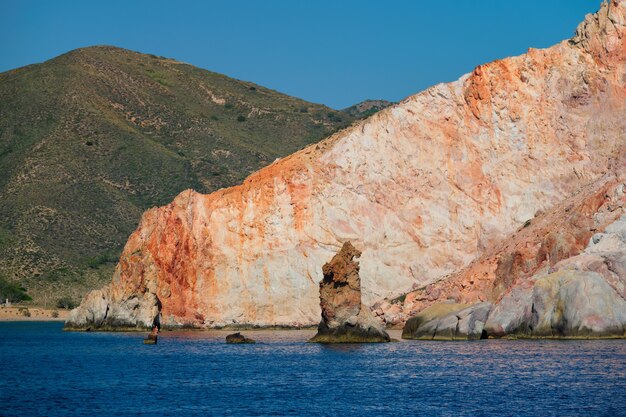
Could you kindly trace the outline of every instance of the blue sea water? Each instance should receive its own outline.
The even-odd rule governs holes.
[[[74,415],[153,416],[233,415],[254,416],[276,415],[365,416],[402,415],[447,415],[612,416],[626,415],[626,340],[588,341],[529,341],[486,340],[471,342],[432,342],[404,341],[386,344],[326,346],[306,343],[313,331],[251,331],[243,333],[258,340],[256,345],[226,345],[223,340],[227,332],[162,332],[157,346],[142,345],[143,333],[63,333],[61,323],[32,322],[10,323],[0,323],[0,416],[70,416]]]

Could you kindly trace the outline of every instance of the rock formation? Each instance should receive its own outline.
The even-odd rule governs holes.
[[[153,344],[157,344],[158,338],[158,330],[159,332],[158,326],[155,325],[152,330],[150,334],[147,335],[146,339],[144,339],[143,343],[146,344],[152,345]]]
[[[155,289],[146,288],[132,289],[126,289],[126,294],[117,292],[120,288],[113,286],[108,286],[100,290],[95,290],[87,294],[80,306],[70,312],[65,328],[67,330],[136,330],[151,329],[155,325],[160,326],[159,320],[161,304],[155,294]],[[116,303],[111,303],[112,297],[119,297],[124,301]]]
[[[231,344],[252,344],[256,343],[255,340],[254,340],[243,335],[239,332],[232,334],[226,336],[226,343]]]
[[[510,282],[501,295],[497,276],[491,279],[493,293],[490,298],[495,305],[488,302],[477,303],[467,308],[468,304],[456,304],[442,303],[440,299],[451,296],[450,287],[438,288],[438,293],[443,296],[406,322],[402,337],[410,339],[451,339],[495,337],[585,338],[626,337],[626,213],[604,228],[604,232],[588,237],[589,243],[580,253],[558,259],[559,253],[569,253],[558,245],[550,250],[557,259],[551,265],[545,262],[538,268],[520,253],[512,264],[523,265],[534,272],[527,276],[520,272],[507,270],[507,278]],[[623,205],[611,207],[618,213],[623,213],[626,200],[626,186],[622,183],[619,187]],[[468,301],[477,294],[469,290],[456,299]],[[468,270],[485,267],[485,260],[480,261]],[[467,326],[463,324],[464,317],[468,317],[475,324]],[[572,243],[564,239],[566,247],[572,250]],[[482,281],[490,282],[489,275],[485,274]],[[484,291],[482,295],[487,298],[490,292]],[[499,255],[506,259],[513,259],[508,255]],[[546,241],[553,238],[547,235]],[[474,331],[465,331],[466,327]]]
[[[512,281],[501,298],[497,299],[495,307],[489,302],[477,303],[470,307],[464,304],[437,303],[428,307],[407,321],[401,337],[411,339],[421,339],[450,340],[495,337],[583,338],[626,337],[626,213],[620,218],[608,225],[603,233],[596,233],[590,238],[587,247],[577,255],[566,257],[553,265],[542,268],[533,275],[525,278],[511,274],[507,278]],[[529,264],[518,260],[524,258],[519,255],[517,264]],[[494,281],[494,290],[499,286]]]
[[[492,306],[491,303],[483,302],[470,306],[462,304],[452,303],[442,303],[431,306],[418,314],[407,321],[402,333],[402,338],[409,339],[440,340],[468,340],[486,338],[486,332],[484,332],[484,326]]]
[[[353,259],[360,257],[361,253],[349,242],[345,242],[339,252],[331,260],[322,267],[323,277],[319,284],[321,313],[322,319],[318,327],[318,333],[309,341],[321,343],[390,342],[390,337],[372,315],[367,307],[362,304],[361,297],[361,282],[359,274],[359,263]]]
[[[513,335],[523,337],[626,337],[626,214],[606,228],[605,232],[596,234],[591,238],[588,246],[581,254],[564,259],[546,271],[537,274],[527,281],[518,283],[497,304],[490,315],[485,327],[486,333],[493,336]]]
[[[375,307],[375,313],[389,325],[401,323],[431,305],[451,299],[467,305],[484,301],[497,302],[516,285],[522,285],[539,273],[550,270],[561,261],[577,255],[584,251],[591,238],[606,229],[623,214],[626,203],[626,173],[623,169],[625,158],[598,180],[580,189],[577,194],[557,204],[551,209],[536,216],[491,250],[476,259],[467,267],[438,282],[423,286],[401,297],[402,303],[397,299],[379,303]]]
[[[348,239],[361,249],[363,304],[379,307],[383,318],[392,309],[398,323],[434,303],[451,298],[460,303],[497,302],[518,277],[529,278],[539,267],[582,251],[592,227],[602,231],[612,213],[605,207],[604,195],[617,187],[616,172],[624,168],[615,163],[626,147],[626,25],[626,0],[605,2],[598,13],[587,17],[572,39],[543,50],[531,49],[526,54],[479,66],[455,82],[435,86],[269,166],[248,177],[242,185],[203,195],[185,190],[169,205],[147,211],[126,245],[110,286],[86,297],[70,319],[70,324],[80,327],[110,323],[145,324],[153,317],[160,299],[163,326],[215,327],[242,324],[265,326],[302,326],[315,324],[320,316],[316,280],[322,265]],[[563,220],[552,214],[556,208],[566,214]],[[397,297],[412,290],[403,302]],[[532,230],[539,236],[525,236]]]

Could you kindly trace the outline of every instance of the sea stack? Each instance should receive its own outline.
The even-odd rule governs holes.
[[[322,319],[318,327],[318,333],[309,341],[320,343],[356,343],[389,342],[390,338],[381,325],[361,302],[361,284],[359,274],[359,264],[354,258],[360,257],[361,253],[349,242],[345,242],[339,252],[327,263],[323,267],[323,278],[319,285],[320,293],[320,302]]]

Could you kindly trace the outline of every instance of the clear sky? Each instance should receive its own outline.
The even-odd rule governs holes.
[[[345,0],[173,1],[151,0],[62,1],[0,0],[0,72],[28,64],[41,62],[78,47],[107,44],[172,58],[243,80],[251,81],[311,101],[341,109],[369,97],[396,101],[439,82],[454,80],[477,65],[499,58],[524,53],[528,47],[543,48],[572,36],[577,25],[587,13],[596,12],[601,0],[443,0],[385,1]]]

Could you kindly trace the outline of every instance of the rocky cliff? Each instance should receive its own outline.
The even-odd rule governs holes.
[[[163,325],[223,326],[243,324],[300,326],[316,324],[320,315],[317,282],[323,264],[348,240],[363,250],[360,258],[363,302],[368,304],[447,281],[451,275],[490,253],[537,214],[548,211],[606,176],[621,154],[626,147],[626,65],[626,0],[604,3],[597,14],[588,16],[571,39],[544,50],[530,49],[527,54],[482,65],[453,83],[439,84],[251,175],[241,185],[205,195],[185,190],[169,205],[147,211],[126,245],[110,286],[87,296],[68,323],[78,327],[107,325],[144,326],[151,324],[160,305]],[[482,289],[476,292],[476,300],[486,296]]]

